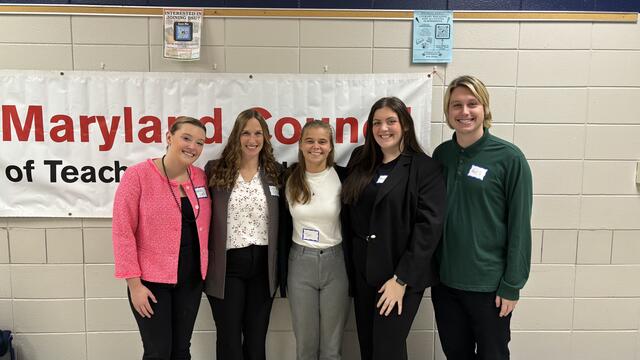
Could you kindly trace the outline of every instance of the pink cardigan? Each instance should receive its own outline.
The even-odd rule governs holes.
[[[115,277],[120,278],[141,277],[145,281],[172,284],[177,283],[177,274],[181,235],[181,214],[167,184],[167,179],[155,166],[151,158],[127,169],[116,191],[113,207],[112,235],[115,264]],[[203,170],[194,166],[190,166],[191,177],[196,189],[201,188],[199,202],[200,212],[196,222],[200,247],[200,260],[202,279],[206,276],[208,259],[208,237],[211,215],[211,200],[207,185],[207,179]],[[182,185],[191,203],[194,213],[198,214],[198,202],[190,181],[180,184],[170,181],[175,195],[180,196],[179,185]],[[207,195],[202,198],[202,191]]]

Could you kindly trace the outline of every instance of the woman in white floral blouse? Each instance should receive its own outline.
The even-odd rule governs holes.
[[[238,115],[220,159],[209,161],[205,168],[212,196],[212,219],[209,237],[209,264],[205,285],[205,290],[211,306],[216,328],[217,340],[216,347],[217,359],[232,360],[265,360],[265,344],[271,308],[277,285],[276,267],[278,228],[278,215],[281,166],[275,161],[268,128],[262,115],[256,109],[248,109]]]

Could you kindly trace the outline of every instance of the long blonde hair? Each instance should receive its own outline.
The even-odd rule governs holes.
[[[256,109],[247,109],[238,114],[231,132],[228,141],[223,150],[220,158],[214,164],[209,176],[209,186],[216,188],[232,189],[237,179],[241,163],[242,153],[240,142],[241,133],[250,119],[256,119],[259,123],[262,129],[263,135],[263,145],[259,155],[259,166],[263,169],[271,184],[280,185],[279,167],[273,154],[273,149],[270,143],[270,137],[268,127],[264,118]]]

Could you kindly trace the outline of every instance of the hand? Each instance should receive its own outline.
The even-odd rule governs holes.
[[[515,308],[518,301],[516,300],[509,300],[496,295],[495,302],[496,308],[500,308],[499,318],[500,317],[505,317],[511,313]]]
[[[396,282],[394,277],[385,282],[378,292],[382,294],[376,306],[378,308],[380,308],[380,315],[388,316],[391,312],[397,303],[398,309],[398,315],[401,315],[402,311],[402,301],[405,291],[406,286],[401,285]]]
[[[140,278],[131,278],[127,279],[127,283],[131,296],[131,301],[134,308],[142,317],[150,318],[154,313],[148,299],[150,298],[154,303],[158,303],[156,299],[152,292],[145,286],[141,283]]]

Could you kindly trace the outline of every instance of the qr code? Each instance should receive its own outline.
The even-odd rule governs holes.
[[[448,24],[436,24],[435,27],[435,38],[438,39],[449,39],[450,37],[450,25]]]

